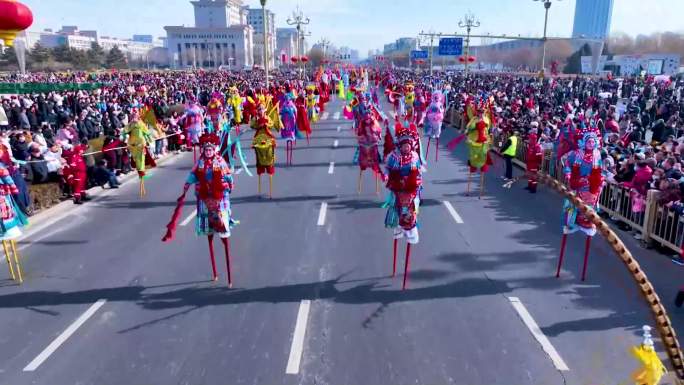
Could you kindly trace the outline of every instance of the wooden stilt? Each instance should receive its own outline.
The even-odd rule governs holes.
[[[436,163],[438,161],[439,149],[439,137],[436,138],[435,153],[435,159]]]
[[[467,180],[467,186],[466,195],[469,196],[470,194],[470,188],[471,184],[472,172],[471,173],[469,169]]]
[[[380,178],[378,172],[374,173],[375,177],[376,191],[376,195],[379,195],[380,193]]]
[[[567,234],[563,233],[561,243],[560,250],[559,259],[557,267],[556,278],[559,278],[563,262],[565,251],[567,239]]]
[[[230,239],[228,238],[221,238],[222,241],[224,245],[225,256],[226,260],[227,278],[229,287],[232,288],[232,279],[231,268],[230,247]]]
[[[358,193],[360,196],[362,189],[362,178],[363,170],[360,170],[358,180]]]
[[[396,274],[396,269],[397,255],[397,251],[398,239],[395,238],[393,241],[393,261],[392,276],[393,278]]]
[[[16,270],[19,283],[23,282],[22,272],[19,257],[16,246],[16,241],[11,239],[10,244],[13,252],[15,265],[16,265]]]
[[[428,141],[427,143],[425,157],[427,162],[428,155],[429,157],[429,152],[431,140],[431,137],[428,137]]]
[[[213,244],[213,240],[214,236],[212,235],[208,235],[207,240],[208,238],[208,244],[209,248],[210,258],[212,269],[212,281],[217,281],[218,279],[215,257]]]
[[[484,172],[480,171],[480,192],[479,199],[482,199],[484,192]]]
[[[273,175],[269,174],[269,199],[272,199],[272,191]]]
[[[411,245],[410,243],[407,243],[406,253],[405,260],[405,268],[403,281],[402,290],[405,290],[407,285],[409,270],[410,259]]]
[[[587,236],[585,244],[585,250],[583,266],[581,281],[585,281],[586,277],[587,267],[591,241],[592,237],[591,236]]]
[[[16,277],[14,271],[12,262],[10,256],[10,252],[7,243],[7,241],[3,240],[2,243],[8,267],[10,274],[12,280],[16,280]]]
[[[258,177],[258,193],[260,196],[261,192],[261,174],[259,174]]]

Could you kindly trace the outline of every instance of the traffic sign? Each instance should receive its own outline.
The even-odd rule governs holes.
[[[410,54],[411,59],[427,59],[428,57],[428,52],[423,50],[412,50]]]
[[[450,56],[461,55],[463,51],[463,38],[440,38],[439,43],[438,54],[442,56]]]

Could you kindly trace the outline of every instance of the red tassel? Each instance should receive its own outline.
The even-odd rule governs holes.
[[[184,191],[182,195],[177,199],[177,204],[175,208],[170,221],[167,225],[167,231],[163,238],[162,237],[162,242],[166,242],[170,241],[174,239],[178,220],[181,215],[183,206],[185,201],[186,191]]]
[[[448,150],[450,151],[454,151],[457,145],[459,144],[466,139],[466,135],[464,134],[462,134],[449,142],[447,145]]]

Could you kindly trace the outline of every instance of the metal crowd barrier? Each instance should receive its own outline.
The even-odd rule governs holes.
[[[626,223],[635,231],[640,233],[642,241],[648,244],[657,243],[679,254],[682,254],[682,243],[684,239],[684,215],[680,215],[664,205],[658,204],[659,190],[649,190],[643,205],[643,212],[633,212],[634,195],[629,188],[613,183],[606,183],[599,199],[599,205],[600,211],[607,213],[612,220]],[[554,159],[553,151],[545,150],[540,172],[544,173],[562,182],[564,177],[557,159]],[[526,169],[527,143],[520,138],[513,163],[522,168]],[[501,147],[508,137],[499,133],[494,133],[492,147],[496,152],[500,153]]]

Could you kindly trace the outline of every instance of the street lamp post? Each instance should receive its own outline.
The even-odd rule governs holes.
[[[468,74],[468,67],[470,55],[470,34],[472,28],[476,28],[480,26],[480,22],[476,20],[474,15],[470,14],[466,14],[464,18],[458,24],[460,28],[466,28],[467,33],[466,40],[465,39],[466,45],[464,67],[465,76],[469,75]]]
[[[310,19],[304,16],[303,12],[297,6],[292,15],[286,20],[288,25],[292,25],[296,26],[297,32],[297,40],[299,44],[297,51],[301,59],[303,47],[304,37],[301,26],[303,25],[307,25],[310,23]]]
[[[327,57],[327,50],[331,43],[328,39],[324,37],[319,42],[319,43],[323,48],[323,59],[324,61]]]
[[[268,23],[267,12],[265,7],[268,0],[259,0],[262,7],[263,17],[263,31],[264,41],[263,58],[263,62],[265,73],[265,81],[266,89],[269,90],[269,84],[268,51]]]
[[[545,69],[546,53],[547,33],[548,15],[552,2],[551,0],[533,0],[536,1],[542,1],[545,9],[545,17],[544,22],[543,37],[542,41],[543,49],[542,55],[541,72],[542,76],[544,75]]]

